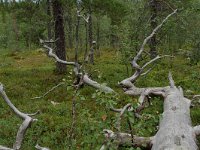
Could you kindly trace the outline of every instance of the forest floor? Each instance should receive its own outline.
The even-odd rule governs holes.
[[[127,72],[127,68],[123,63],[119,52],[107,49],[101,52],[101,57],[96,57],[95,65],[89,65],[85,68],[91,76],[91,78],[101,83],[104,83],[116,90],[118,95],[111,95],[102,93],[88,86],[84,86],[76,95],[72,86],[73,82],[73,77],[72,68],[68,66],[68,73],[65,75],[56,75],[53,70],[55,69],[54,60],[48,58],[42,50],[26,51],[15,52],[9,51],[1,51],[0,60],[0,81],[4,86],[8,96],[16,107],[23,112],[31,113],[40,110],[40,114],[35,117],[39,120],[33,123],[27,132],[23,145],[22,150],[33,150],[36,143],[50,148],[53,150],[60,150],[69,149],[70,144],[72,149],[99,149],[104,141],[103,133],[103,129],[110,129],[115,130],[115,122],[116,118],[114,113],[109,110],[110,105],[120,108],[128,103],[132,103],[135,108],[137,105],[137,97],[133,98],[125,95],[117,83],[131,75],[132,71],[130,67]],[[165,58],[159,61],[152,71],[146,76],[140,78],[137,82],[137,87],[168,86],[168,72],[171,71],[177,86],[183,87],[185,96],[191,99],[193,95],[200,94],[200,64],[195,65],[191,65],[188,59],[183,57]],[[132,126],[134,134],[144,136],[154,135],[157,129],[162,110],[162,100],[159,98],[152,98],[152,104],[142,112],[142,117],[140,120],[136,119],[131,119]],[[23,121],[16,116],[1,98],[0,107],[0,145],[12,147],[18,128]],[[72,120],[72,100],[75,94],[77,113],[74,134],[75,132],[75,139],[70,141],[70,132]],[[193,125],[200,124],[200,103],[194,103],[196,104],[191,110],[191,116]],[[41,99],[30,99],[42,95],[53,87],[62,82],[66,83],[51,92]],[[124,119],[122,131],[126,132],[130,132],[126,119]],[[126,116],[130,118],[131,116]]]

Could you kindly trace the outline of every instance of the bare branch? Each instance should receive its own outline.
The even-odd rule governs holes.
[[[39,40],[41,44],[43,44],[48,43],[46,44],[50,43],[54,43],[60,39],[58,38],[55,40],[52,39],[48,40],[43,40],[41,39]]]
[[[86,73],[84,76],[83,74],[83,82],[86,83],[86,84],[91,86],[102,91],[106,93],[112,93],[115,91],[109,87],[102,84],[100,84],[97,82],[90,79]]]
[[[49,93],[56,89],[58,87],[65,84],[66,83],[62,82],[57,85],[53,87],[42,95],[43,96],[39,96],[31,98],[32,99],[39,99],[43,98]]]
[[[77,16],[83,18],[86,23],[88,23],[89,19],[89,16],[87,16],[87,18],[79,13],[76,13],[79,15]]]
[[[131,108],[131,104],[130,103],[126,105],[122,108],[120,113],[116,122],[116,127],[118,131],[121,131],[121,121],[122,117],[126,110],[129,110],[127,109]]]
[[[0,145],[0,150],[13,150],[15,149],[11,149]]]
[[[172,57],[173,59],[173,56],[168,55],[164,55],[162,56],[158,56],[154,58],[145,64],[143,66],[141,69],[144,69],[149,65],[162,58],[167,57]]]
[[[46,45],[44,45],[42,46],[48,50],[48,55],[49,57],[53,57],[57,62],[62,63],[67,65],[71,65],[75,66],[75,62],[70,62],[59,59],[58,56],[53,53],[53,49],[50,47]]]
[[[140,147],[145,145],[147,146],[152,145],[152,142],[154,138],[154,136],[152,137],[139,137],[135,135],[133,135],[133,139],[132,141],[132,137],[131,134],[125,133],[116,133],[111,130],[106,129],[102,130],[104,131],[104,135],[106,138],[107,139],[111,139],[115,141],[118,141],[119,145],[132,145],[132,146],[136,145]],[[134,143],[132,143],[133,140]]]
[[[40,110],[37,111],[37,112],[29,114],[26,115],[30,116],[34,116],[40,113]]]
[[[138,63],[136,63],[139,58],[144,50],[144,48],[147,43],[156,33],[163,25],[169,18],[177,12],[177,9],[175,10],[164,19],[161,24],[158,25],[152,32],[149,36],[144,39],[146,40],[144,40],[139,52],[137,54],[134,58],[133,61],[136,65]]]
[[[150,72],[152,72],[150,71],[154,68],[153,67],[149,69],[145,72],[141,74],[141,76],[145,76],[146,75]]]
[[[172,88],[176,87],[175,86],[175,85],[171,72],[169,72],[169,78],[168,76],[169,80],[171,89]]]
[[[51,150],[49,148],[43,147],[42,147],[37,144],[35,147],[37,150]]]
[[[0,93],[5,102],[7,103],[9,107],[13,110],[15,114],[24,120],[19,129],[17,133],[16,140],[13,146],[14,149],[17,150],[21,148],[21,145],[23,141],[24,137],[25,134],[28,128],[31,124],[33,122],[38,120],[36,119],[31,118],[29,115],[28,115],[19,111],[12,103],[7,96],[5,92],[2,84],[0,84]]]
[[[83,83],[84,83],[95,88],[100,90],[106,93],[111,93],[115,91],[109,87],[102,84],[97,83],[97,82],[90,79],[87,74],[83,74],[83,72],[80,72],[80,65],[78,63],[74,62],[70,62],[59,59],[57,55],[53,53],[53,49],[50,47],[44,44],[43,47],[47,49],[49,51],[48,53],[49,57],[53,57],[56,61],[67,65],[71,65],[74,66],[74,72],[77,78],[80,78],[78,79],[82,78]]]
[[[193,99],[195,98],[199,98],[200,96],[200,95],[195,95],[194,94]]]
[[[140,57],[142,53],[143,51],[144,53],[144,48],[147,43],[157,32],[169,18],[177,12],[177,10],[175,10],[164,19],[152,32],[148,37],[146,37],[139,51],[131,63],[133,68],[137,69],[136,70],[134,74],[131,77],[127,78],[120,82],[120,84],[125,92],[125,94],[131,95],[134,96],[140,95],[140,99],[139,100],[141,105],[143,103],[146,96],[150,94],[165,96],[164,92],[166,88],[165,87],[145,88],[137,88],[134,84],[135,81],[142,75],[144,75],[150,72],[151,70],[152,69],[148,69],[144,74],[143,72],[145,68],[159,59],[163,58],[164,57],[173,57],[171,56],[166,55],[162,56],[158,56],[154,58],[148,62],[146,63],[141,67],[140,66],[137,62],[137,61]]]

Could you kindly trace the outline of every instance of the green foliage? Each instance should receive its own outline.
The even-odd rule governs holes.
[[[72,120],[71,111],[72,99],[74,91],[72,86],[73,80],[70,74],[63,76],[58,76],[52,73],[54,64],[44,55],[39,51],[26,51],[15,53],[1,51],[0,62],[1,69],[0,72],[0,80],[5,86],[7,94],[12,101],[21,111],[31,113],[40,110],[41,114],[37,115],[38,122],[36,122],[28,129],[22,149],[34,149],[34,145],[38,143],[56,150],[67,149],[70,144],[69,135]],[[126,70],[120,62],[120,56],[113,57],[114,51],[110,51],[106,50],[94,66],[90,66],[90,72],[94,71],[93,77],[100,82],[105,82],[119,93],[116,95],[105,94],[87,86],[80,90],[76,97],[76,103],[77,115],[75,133],[76,137],[72,144],[73,149],[99,149],[104,141],[103,133],[103,129],[111,129],[115,131],[116,115],[108,109],[112,106],[115,108],[120,108],[128,103],[132,103],[133,108],[137,108],[137,98],[133,98],[124,95],[116,83],[127,77]],[[138,80],[137,85],[141,87],[152,86],[161,86],[168,85],[167,75],[169,70],[172,71],[177,85],[182,86],[186,92],[191,91],[194,95],[199,93],[200,86],[199,79],[199,65],[193,66],[186,62],[186,58],[180,57],[176,57],[173,61],[174,65],[171,67],[168,59],[162,60],[149,75]],[[160,98],[151,98],[152,105],[146,107],[141,114],[143,118],[139,119],[134,118],[132,113],[126,113],[122,119],[122,131],[126,132],[130,132],[127,119],[130,121],[134,134],[142,136],[151,136],[155,134],[162,111],[163,103]],[[12,146],[18,127],[22,120],[16,117],[1,98],[0,107],[0,125],[3,130],[0,130],[0,141],[1,145]],[[41,95],[63,80],[67,84],[58,88],[42,99],[31,100],[30,98]],[[194,125],[199,123],[199,107],[198,102],[191,112],[192,121]],[[51,101],[61,103],[54,106]],[[130,149],[125,146],[120,149]],[[193,72],[188,72],[189,68]],[[96,75],[100,75],[98,79]],[[139,148],[131,148],[135,150]]]

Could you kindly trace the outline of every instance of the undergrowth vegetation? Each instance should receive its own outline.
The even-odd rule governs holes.
[[[137,107],[137,97],[130,97],[125,95],[117,83],[122,80],[131,75],[132,71],[131,67],[127,69],[127,66],[122,63],[120,54],[116,51],[112,50],[104,50],[101,57],[96,60],[95,65],[89,65],[85,66],[86,71],[91,74],[93,79],[101,83],[105,83],[117,91],[116,95],[105,94],[90,87],[85,86],[76,93],[76,105],[77,113],[75,126],[75,140],[70,141],[70,132],[72,120],[72,102],[75,92],[73,86],[73,79],[72,68],[68,66],[68,73],[64,75],[58,75],[53,72],[54,68],[54,61],[48,58],[41,50],[13,52],[1,50],[0,59],[0,81],[4,86],[8,96],[16,107],[23,112],[31,113],[40,110],[40,114],[35,117],[39,120],[33,123],[26,133],[25,139],[22,150],[32,150],[37,143],[41,144],[54,150],[58,150],[69,149],[69,144],[74,149],[99,149],[104,142],[103,129],[108,129],[115,130],[115,124],[116,118],[115,113],[110,111],[110,106],[120,108],[128,103],[132,103],[133,107]],[[140,87],[165,86],[169,85],[167,76],[169,71],[171,71],[177,86],[183,87],[186,97],[192,99],[193,95],[200,94],[200,64],[195,65],[191,65],[189,60],[182,56],[172,58],[165,58],[160,61],[148,75],[140,78],[136,84]],[[151,97],[151,104],[141,113],[143,118],[139,119],[134,118],[131,114],[127,113],[123,119],[123,126],[122,131],[127,132],[132,132],[137,135],[146,136],[154,135],[157,130],[162,111],[162,99]],[[0,144],[12,147],[18,128],[22,121],[16,116],[1,98],[0,107]],[[198,100],[191,110],[191,117],[194,125],[200,122],[200,113]],[[65,83],[54,90],[41,99],[31,99],[34,97],[42,95],[53,87],[61,82]],[[130,131],[127,121],[127,117],[131,123],[132,131]],[[127,149],[126,147],[121,149]]]

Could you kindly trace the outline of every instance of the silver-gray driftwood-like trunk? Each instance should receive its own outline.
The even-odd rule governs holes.
[[[106,140],[105,144],[101,148],[100,150],[103,150],[111,146],[108,144],[112,141],[116,149],[121,145],[128,145],[140,147],[148,146],[153,150],[198,150],[196,136],[200,135],[200,126],[193,127],[191,123],[190,112],[191,100],[184,97],[182,88],[177,88],[174,83],[171,73],[169,75],[170,86],[164,87],[150,87],[140,88],[135,86],[135,82],[140,76],[148,74],[152,68],[146,69],[146,68],[159,59],[168,56],[158,56],[154,58],[147,62],[142,66],[139,65],[138,62],[142,54],[147,43],[156,33],[168,19],[178,11],[176,10],[168,15],[153,31],[144,41],[139,51],[132,61],[132,66],[135,70],[135,73],[130,77],[125,79],[119,83],[122,86],[125,93],[131,96],[140,96],[139,99],[140,106],[134,111],[137,117],[139,112],[144,108],[144,103],[146,99],[151,95],[155,95],[160,96],[164,98],[164,110],[160,122],[158,132],[154,136],[150,137],[140,137],[126,133],[121,133],[120,122],[122,117],[125,111],[133,111],[130,104],[126,105],[121,109],[116,109],[112,108],[113,111],[120,113],[119,117],[117,121],[117,130],[116,132],[106,129],[104,129]],[[147,70],[145,73],[144,70]]]
[[[184,97],[183,93],[181,88],[179,89],[175,87],[172,87],[166,90],[166,97],[164,101],[164,111],[162,115],[162,118],[160,122],[159,129],[152,141],[152,150],[197,150],[198,148],[196,144],[196,136],[195,131],[191,124],[190,113],[190,105],[191,101]]]

